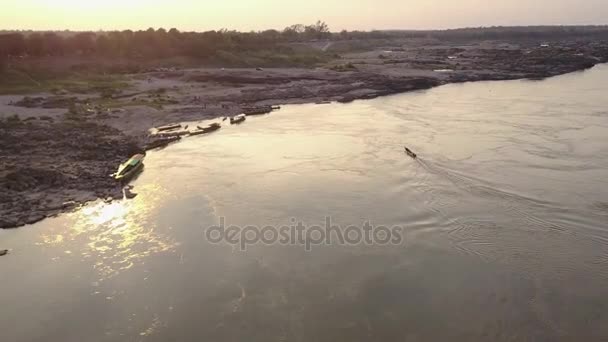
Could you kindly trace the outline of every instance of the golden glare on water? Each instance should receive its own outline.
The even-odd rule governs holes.
[[[94,267],[103,278],[109,278],[121,272],[130,268],[150,255],[171,250],[177,245],[155,231],[156,225],[151,218],[158,207],[163,189],[152,184],[141,187],[138,191],[147,195],[139,196],[133,200],[124,200],[107,203],[101,202],[87,206],[67,216],[73,220],[72,228],[63,234],[51,235],[46,235],[42,237],[44,244],[53,245],[67,244],[73,241],[81,242],[85,239],[85,244],[78,244],[82,249],[79,253],[83,259],[95,258]],[[73,250],[68,254],[78,254]]]
[[[126,201],[122,201],[120,202],[115,202],[108,204],[101,204],[94,206],[88,207],[82,210],[82,214],[87,217],[90,223],[96,224],[100,225],[101,224],[109,223],[114,226],[121,225],[125,223],[125,216],[127,212]]]

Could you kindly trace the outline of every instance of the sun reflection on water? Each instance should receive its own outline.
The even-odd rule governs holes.
[[[106,279],[114,276],[132,267],[138,263],[143,263],[145,258],[155,254],[172,250],[177,245],[167,237],[158,233],[154,217],[155,213],[161,202],[163,190],[160,186],[150,184],[138,188],[139,196],[132,200],[123,200],[106,203],[101,202],[92,204],[68,215],[73,221],[69,230],[63,234],[42,236],[44,244],[61,244],[68,241],[74,241],[82,250],[72,252],[79,255],[85,260],[94,260],[94,268],[100,273],[101,277]]]

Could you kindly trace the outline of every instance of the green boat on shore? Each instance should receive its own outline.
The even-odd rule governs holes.
[[[120,165],[117,172],[112,176],[118,181],[126,181],[132,178],[136,174],[143,169],[143,160],[145,156],[142,154],[135,155],[126,162]]]

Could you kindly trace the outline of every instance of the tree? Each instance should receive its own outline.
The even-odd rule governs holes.
[[[0,75],[8,69],[8,57],[4,55],[0,55]]]
[[[105,35],[101,35],[97,37],[96,44],[96,52],[101,55],[108,56],[113,55],[111,54],[115,53],[117,52],[113,50],[113,46],[112,42],[109,37]]]
[[[24,36],[19,33],[14,33],[12,34],[6,34],[0,35],[0,55],[8,57],[13,56],[19,56],[25,54],[27,48]]]
[[[321,35],[325,35],[330,32],[328,25],[325,22],[318,20],[315,26],[316,31]]]
[[[45,42],[42,35],[39,33],[31,33],[26,39],[27,53],[32,56],[36,56],[39,57],[45,55]]]
[[[315,24],[307,26],[304,29],[304,33],[307,39],[320,39],[329,38],[331,35],[328,25],[326,23],[319,20]]]
[[[288,41],[295,41],[299,40],[299,38],[305,30],[305,26],[301,24],[296,24],[285,28],[282,33],[283,37]]]
[[[95,34],[91,32],[82,32],[84,33],[79,33],[69,39],[69,43],[71,50],[80,54],[89,54],[95,51],[96,46],[95,41]]]
[[[65,52],[65,42],[63,38],[57,34],[52,32],[48,32],[43,35],[45,53],[50,55],[57,56],[62,56]]]

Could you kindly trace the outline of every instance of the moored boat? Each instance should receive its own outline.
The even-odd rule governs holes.
[[[161,137],[157,139],[151,141],[146,145],[145,150],[149,150],[157,148],[166,146],[171,143],[176,141],[181,140],[181,136],[170,136],[168,137]]]
[[[181,124],[171,124],[169,125],[168,125],[156,127],[156,130],[159,132],[167,131],[177,129],[182,127]]]
[[[246,116],[245,114],[241,114],[230,118],[230,123],[233,124],[237,124],[242,122],[246,120]]]
[[[278,110],[282,108],[278,105],[260,105],[262,106],[243,107],[243,113],[247,115],[260,115],[269,113],[273,111],[274,110]]]
[[[270,106],[262,106],[258,107],[245,107],[243,113],[248,116],[253,115],[261,115],[266,114],[272,112],[273,108]]]
[[[218,123],[213,123],[205,127],[197,126],[198,130],[190,133],[189,135],[192,136],[208,133],[215,131],[221,128],[221,125]]]
[[[116,180],[121,181],[126,181],[132,178],[136,174],[143,169],[143,160],[145,156],[142,154],[137,154],[132,157],[126,162],[120,165],[118,170],[113,176]]]
[[[158,138],[167,138],[178,137],[186,135],[190,132],[183,130],[182,131],[168,132],[162,132],[155,134],[151,135]]]

